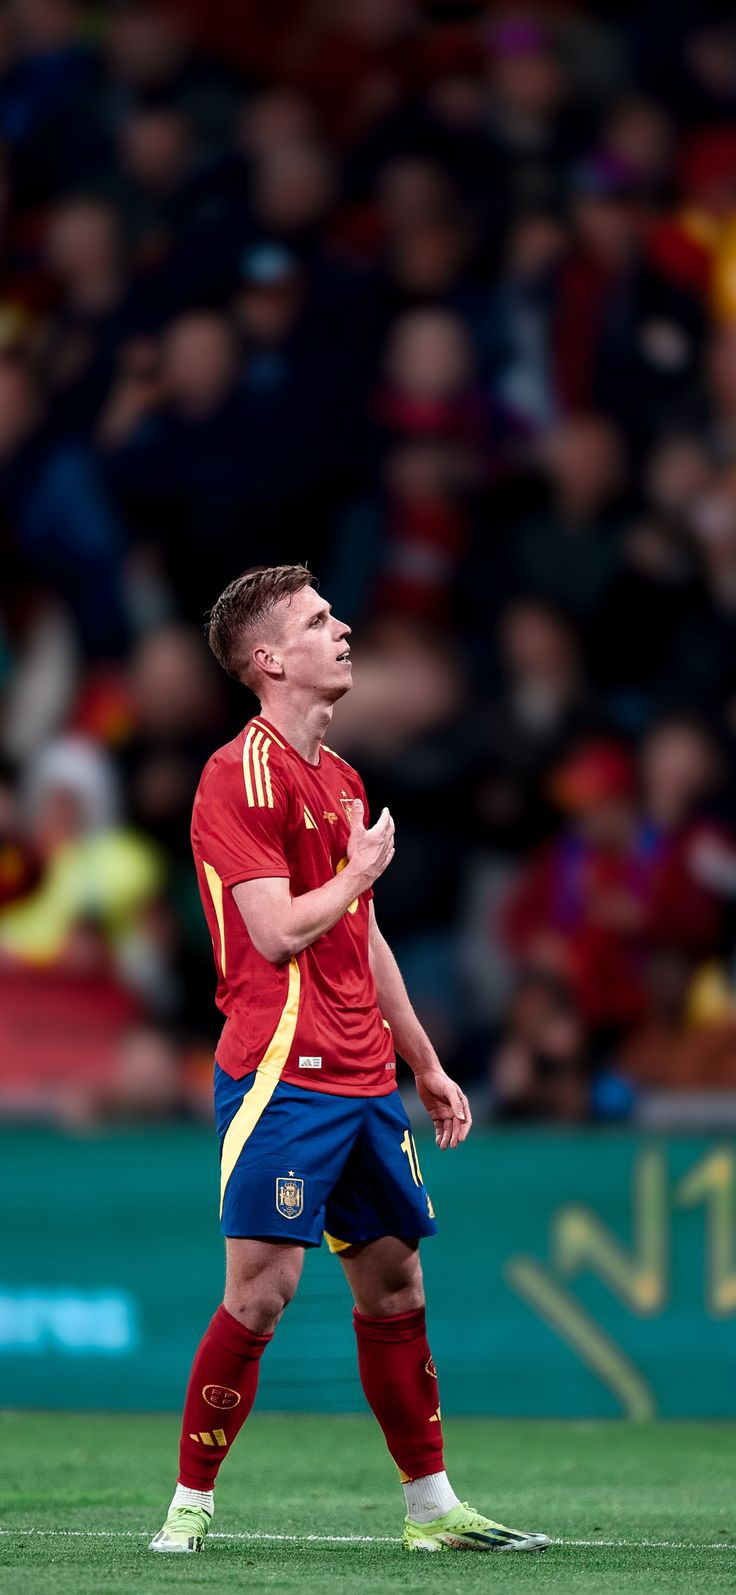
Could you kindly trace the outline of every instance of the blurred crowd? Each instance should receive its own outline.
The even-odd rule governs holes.
[[[736,1077],[736,23],[722,6],[689,3],[498,5],[477,0],[4,0],[0,7],[0,1111],[77,1122],[206,1112],[216,1017],[212,957],[188,849],[191,802],[203,761],[255,708],[217,669],[203,642],[203,618],[224,584],[249,565],[306,559],[353,636],[356,687],[335,712],[331,742],[362,769],[372,804],[393,809],[399,846],[376,903],[418,1009],[445,1061],[469,1086],[481,1111],[499,1120],[579,1121],[730,1112]]]

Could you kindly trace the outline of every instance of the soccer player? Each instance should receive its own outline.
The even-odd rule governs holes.
[[[397,964],[376,923],[371,887],[394,857],[394,825],[386,809],[370,827],[364,789],[357,772],[323,743],[335,703],[351,688],[350,628],[334,617],[303,565],[252,570],[231,583],[213,606],[208,627],[209,644],[225,671],[254,690],[262,711],[209,759],[194,801],[191,841],[217,968],[217,1003],[226,1016],[215,1065],[215,1109],[221,1149],[221,1221],[226,1247],[225,1294],[195,1355],[184,1406],[178,1480],[166,1521],[149,1546],[155,1552],[200,1552],[213,1517],[215,1477],[255,1402],[260,1359],[298,1285],[306,1248],[326,1243],[338,1255],[351,1289],[361,1384],[399,1471],[407,1504],[402,1543],[407,1550],[537,1551],[550,1544],[546,1536],[505,1528],[459,1501],[445,1473],[437,1375],[427,1339],[418,1241],[437,1230],[407,1117],[396,1087],[396,1049],[410,1066],[442,1151],[464,1141],[472,1123],[466,1096],[444,1071],[409,1002]]]

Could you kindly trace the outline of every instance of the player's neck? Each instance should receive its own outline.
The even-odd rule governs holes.
[[[319,761],[320,744],[332,718],[333,708],[332,704],[320,702],[305,706],[300,702],[271,704],[266,701],[262,705],[262,715],[306,761],[316,765]]]

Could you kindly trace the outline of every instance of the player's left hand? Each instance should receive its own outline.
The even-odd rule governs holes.
[[[472,1124],[472,1117],[467,1097],[457,1084],[446,1073],[438,1063],[415,1077],[416,1090],[422,1103],[434,1124],[436,1141],[440,1150],[453,1149],[466,1139]]]

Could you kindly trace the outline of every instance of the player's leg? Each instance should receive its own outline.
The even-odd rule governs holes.
[[[458,1500],[445,1471],[437,1373],[427,1339],[424,1296],[417,1242],[389,1236],[343,1248],[339,1255],[355,1301],[354,1316],[362,1390],[381,1427],[390,1452],[400,1471],[407,1507],[402,1544],[409,1550],[471,1549],[478,1551],[542,1550],[550,1543],[546,1535],[511,1529],[488,1518]]]
[[[427,1338],[418,1238],[436,1233],[436,1223],[406,1114],[398,1093],[367,1102],[362,1132],[343,1178],[327,1203],[327,1224],[333,1249],[338,1250],[355,1302],[354,1320],[362,1385],[400,1472],[407,1505],[403,1542],[407,1549],[538,1550],[549,1544],[546,1536],[508,1529],[459,1502],[445,1474],[438,1377]]]
[[[443,1442],[437,1376],[427,1338],[424,1295],[418,1241],[386,1235],[371,1242],[353,1245],[340,1252],[340,1259],[354,1299],[354,1318],[360,1377],[366,1399],[378,1421],[405,1487],[409,1509],[419,1504],[421,1494],[427,1495],[427,1504],[444,1511],[458,1502],[444,1473]],[[435,1480],[433,1486],[413,1487],[416,1481]]]
[[[253,1407],[257,1388],[261,1356],[296,1289],[303,1265],[304,1245],[247,1238],[227,1238],[225,1295],[195,1354],[185,1400],[180,1443],[178,1482],[166,1522],[149,1547],[156,1551],[201,1551],[214,1507],[214,1486],[219,1469]]]
[[[224,1301],[212,1320],[195,1358],[186,1399],[181,1443],[179,1483],[164,1531],[151,1543],[154,1550],[201,1549],[213,1507],[213,1487],[217,1471],[252,1406],[257,1386],[260,1356],[297,1285],[305,1247],[321,1243],[325,1200],[358,1132],[361,1116],[361,1100],[330,1097],[278,1082],[264,1100],[258,1073],[239,1083],[215,1067],[215,1107],[221,1146],[221,1225],[227,1248],[227,1277]],[[177,1535],[172,1529],[172,1511],[181,1526]]]

